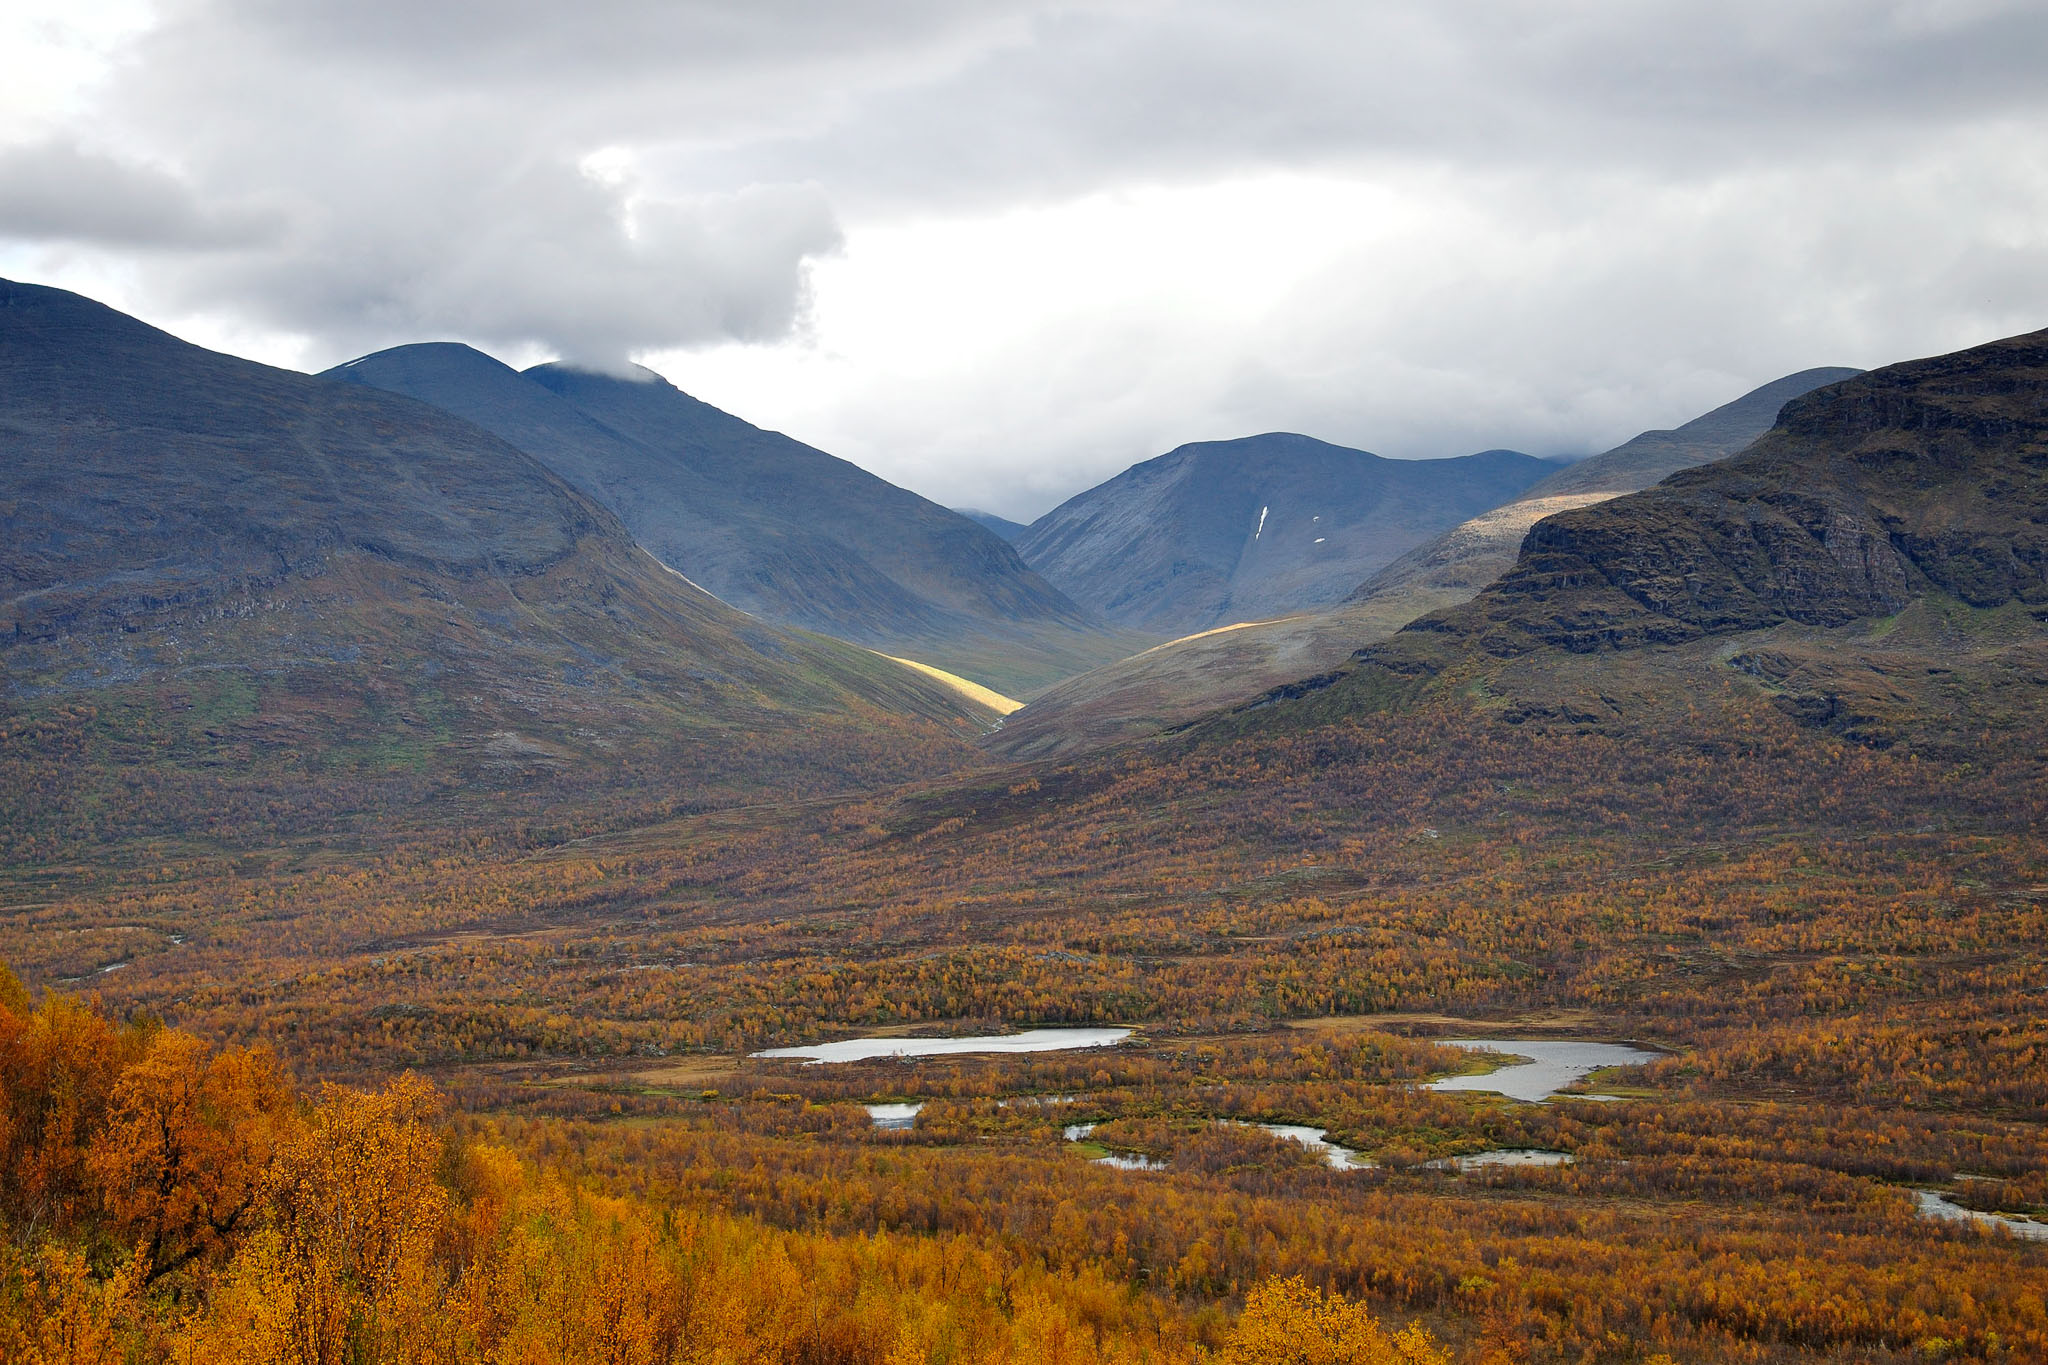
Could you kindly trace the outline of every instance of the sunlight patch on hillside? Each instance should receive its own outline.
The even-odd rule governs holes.
[[[1024,703],[999,693],[985,686],[936,667],[914,660],[884,654],[880,656],[917,671],[947,686],[959,694],[1005,717],[1023,708]]]

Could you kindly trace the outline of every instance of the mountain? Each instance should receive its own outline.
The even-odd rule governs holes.
[[[1970,749],[2019,717],[2032,726],[2048,663],[2048,332],[2038,332],[1935,358],[1896,365],[1822,388],[1785,405],[1774,427],[1736,458],[1677,472],[1653,488],[1547,518],[1532,528],[1512,569],[1467,603],[1419,619],[1336,674],[1303,688],[1320,708],[1381,705],[1415,693],[1483,695],[1510,720],[1580,726],[1649,723],[1717,694],[1745,696],[1867,744]]]
[[[852,786],[888,771],[932,771],[969,761],[963,741],[992,717],[939,684],[862,649],[756,622],[692,587],[639,549],[616,519],[528,456],[482,429],[412,400],[206,352],[73,293],[7,282],[0,285],[0,744],[0,832],[14,841],[258,821],[278,825],[512,787],[660,783],[664,802],[712,803],[765,789]]]
[[[1784,403],[1822,386],[1856,376],[1859,370],[1815,368],[1774,381],[1673,430],[1656,430],[1544,477],[1512,500],[1459,523],[1387,565],[1336,607],[1183,638],[1068,679],[1034,699],[982,742],[991,751],[1009,758],[1040,757],[1086,749],[1166,729],[1282,684],[1336,668],[1360,648],[1393,633],[1412,619],[1468,599],[1510,567],[1529,527],[1545,517],[1643,488],[1679,468],[1725,457],[1748,445],[1770,427]]]
[[[1814,367],[1785,376],[1761,386],[1674,429],[1645,431],[1618,447],[1570,464],[1531,488],[1524,497],[1537,498],[1596,492],[1633,492],[1659,482],[1678,470],[1721,459],[1742,449],[1771,428],[1785,404],[1823,387],[1859,376],[1863,371],[1845,367]]]
[[[1530,456],[1501,450],[1441,461],[1390,460],[1297,435],[1277,434],[1188,445],[1137,466],[1067,501],[1033,524],[1017,545],[1026,562],[1076,600],[1127,626],[1179,634],[1335,604],[1372,572],[1438,532],[1509,499],[1555,468]]]
[[[411,396],[480,425],[531,455],[614,512],[649,552],[726,603],[770,621],[838,636],[898,656],[915,657],[1007,692],[1025,692],[1152,642],[1109,627],[1033,573],[1004,540],[972,521],[801,442],[759,428],[685,394],[649,370],[612,376],[551,363],[520,373],[465,345],[436,343],[394,348],[336,367],[328,377]]]
[[[1007,542],[1014,543],[1028,528],[1024,524],[1012,521],[993,513],[971,508],[953,509],[963,516],[985,527]]]
[[[1379,571],[1349,595],[1352,602],[1411,600],[1418,614],[1470,596],[1510,567],[1529,527],[1550,515],[1649,487],[1679,470],[1721,459],[1740,451],[1770,428],[1786,403],[1819,388],[1857,376],[1861,371],[1837,367],[1807,369],[1766,384],[1677,428],[1644,432],[1619,447],[1573,464],[1533,485],[1515,500],[1449,530]]]

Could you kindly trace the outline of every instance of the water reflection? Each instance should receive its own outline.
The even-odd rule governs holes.
[[[924,1106],[923,1102],[903,1103],[868,1104],[864,1106],[876,1129],[886,1131],[899,1131],[912,1129],[917,1116]]]
[[[1443,1039],[1441,1044],[1474,1051],[1489,1051],[1530,1059],[1525,1062],[1511,1062],[1487,1074],[1450,1077],[1428,1083],[1424,1088],[1437,1091],[1474,1091],[1496,1093],[1527,1102],[1543,1102],[1592,1072],[1607,1067],[1640,1064],[1658,1060],[1663,1054],[1627,1045],[1566,1040],[1488,1039]]]
[[[945,1038],[865,1037],[814,1045],[763,1050],[750,1054],[754,1057],[804,1059],[813,1064],[850,1062],[875,1058],[978,1054],[1010,1054],[1111,1046],[1131,1036],[1130,1028],[1047,1028],[1022,1031],[1016,1034]]]

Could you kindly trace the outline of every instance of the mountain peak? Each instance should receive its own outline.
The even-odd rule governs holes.
[[[1183,445],[1070,499],[1032,525],[1016,542],[1027,562],[1081,602],[1127,625],[1181,634],[1323,606],[1341,600],[1362,578],[1423,539],[1507,499],[1552,470],[1550,465],[1518,452],[1494,451],[1448,460],[1394,460],[1291,432]]]
[[[92,807],[123,829],[155,829],[167,807],[268,824],[394,808],[469,784],[500,785],[509,771],[579,771],[577,781],[601,783],[643,759],[715,786],[743,776],[728,753],[735,726],[799,771],[846,757],[850,768],[889,759],[902,717],[958,755],[964,717],[956,700],[864,650],[770,629],[662,572],[614,518],[521,450],[457,416],[362,383],[339,383],[209,352],[64,291],[0,284],[0,505],[9,509],[0,556],[0,664],[10,707],[99,728],[114,750],[167,755],[136,802],[118,775],[37,815],[59,829]],[[369,357],[351,371],[419,365],[489,371],[489,359],[450,345]]]

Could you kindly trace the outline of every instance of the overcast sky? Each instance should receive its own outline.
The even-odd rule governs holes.
[[[927,495],[1028,520],[1075,491],[1182,442],[1288,429],[1398,457],[1441,457],[1493,446],[1581,454],[1680,421],[1795,368],[1879,364],[2048,326],[2048,8],[2038,0],[1068,0],[349,0],[7,0],[0,8],[0,274],[79,289],[206,345],[311,370],[399,341],[460,338],[511,361],[646,362],[700,397],[831,450]]]

